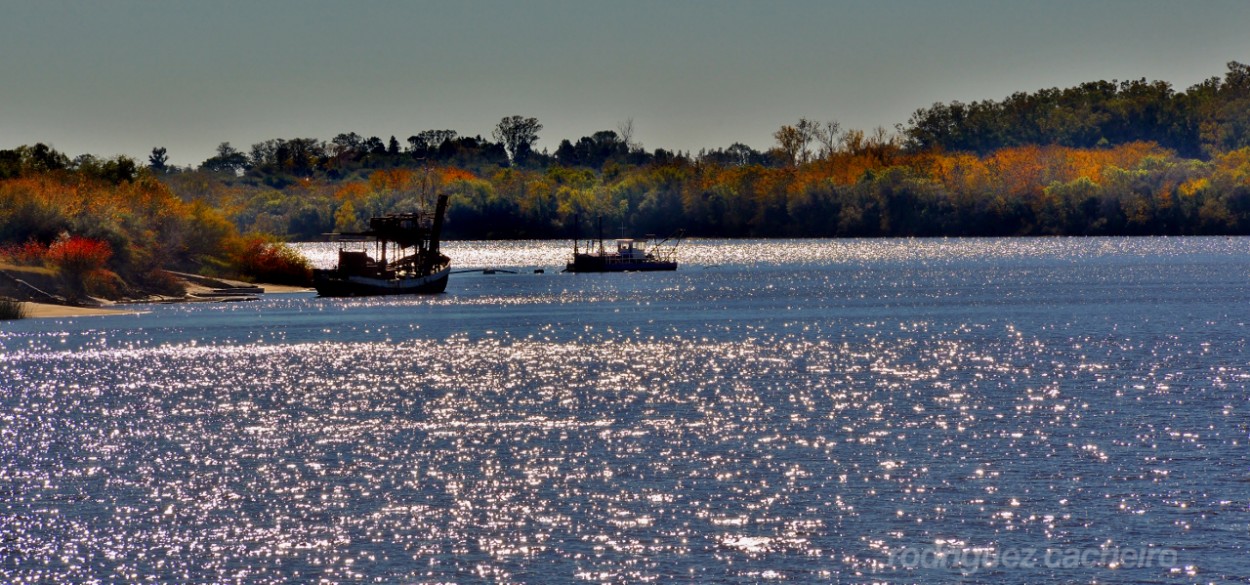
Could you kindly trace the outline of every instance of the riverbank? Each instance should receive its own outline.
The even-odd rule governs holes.
[[[182,280],[188,301],[219,300],[234,295],[250,295],[292,293],[307,292],[314,289],[307,287],[262,283],[251,283],[226,279],[179,273],[173,273]]]
[[[107,307],[85,307],[33,302],[21,302],[24,313],[24,318],[58,318],[137,314],[142,313],[139,311]]]
[[[96,307],[75,306],[34,302],[22,302],[25,318],[61,318],[140,314],[145,311],[129,308],[129,304],[118,304]],[[286,294],[308,292],[313,290],[309,288],[280,285],[261,284],[257,286],[263,289],[263,294]],[[160,302],[196,302],[189,300],[172,300]]]
[[[112,304],[95,307],[77,306],[35,302],[22,302],[25,318],[68,318],[141,314],[145,311],[135,309],[131,304]],[[310,292],[310,288],[281,285],[259,284],[255,285],[264,291],[260,294],[286,294]],[[213,302],[209,300],[189,298],[184,299],[164,299],[158,302]]]
[[[203,277],[198,275],[176,273],[186,292],[178,296],[155,296],[118,302],[93,297],[89,303],[67,303],[61,293],[57,279],[45,269],[4,267],[11,270],[0,270],[5,278],[1,292],[20,301],[24,318],[57,318],[136,314],[144,312],[132,307],[148,303],[221,302],[253,300],[264,294],[283,294],[309,292],[310,288],[277,284],[249,283],[225,279]]]

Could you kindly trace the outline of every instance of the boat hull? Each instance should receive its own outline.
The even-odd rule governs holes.
[[[335,270],[314,270],[314,286],[320,296],[328,297],[375,296],[383,295],[438,294],[445,291],[450,271],[449,266],[431,274],[417,277],[384,279],[357,275],[343,275]]]

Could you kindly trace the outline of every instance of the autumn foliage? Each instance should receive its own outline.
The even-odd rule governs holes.
[[[85,274],[94,270],[102,269],[112,256],[112,250],[109,244],[103,241],[79,236],[70,236],[58,240],[48,247],[45,257],[46,262],[62,271],[78,274]]]
[[[22,266],[42,266],[48,250],[48,246],[32,239],[20,244],[9,243],[0,246],[0,260]]]
[[[126,160],[100,161],[80,156],[73,165],[68,158],[42,145],[0,152],[0,191],[0,262],[52,268],[63,277],[70,295],[87,294],[110,297],[153,294],[178,294],[182,287],[166,270],[211,272],[227,277],[236,273],[231,253],[242,239],[236,227],[225,215],[230,209],[219,209],[202,198],[180,198],[165,184]]]
[[[660,164],[609,164],[601,169],[574,167],[468,169],[443,166],[370,171],[350,180],[304,179],[279,190],[240,181],[221,191],[234,193],[218,201],[242,229],[316,240],[325,232],[362,230],[370,216],[428,206],[431,192],[452,194],[445,231],[448,238],[516,238],[571,237],[577,216],[584,236],[599,216],[614,234],[670,234],[679,229],[709,237],[827,237],[1208,234],[1250,233],[1249,148],[1222,153],[1207,161],[1183,158],[1152,142],[1135,142],[1093,149],[1041,144],[1002,148],[987,153],[910,151],[894,138],[853,136],[837,149],[807,156],[794,165],[765,157],[754,163],[727,163],[710,156],[694,159],[679,156]]]
[[[846,237],[1250,234],[1250,66],[1230,62],[1228,72],[1179,93],[1163,82],[1094,82],[966,104],[954,102],[921,109],[898,132],[841,130],[835,122],[785,124],[774,136],[778,144],[761,152],[742,144],[695,153],[645,149],[632,137],[632,124],[560,143],[553,153],[526,150],[449,130],[426,130],[401,141],[342,134],[327,142],[310,138],[274,139],[254,144],[247,154],[225,143],[197,169],[144,170],[125,157],[103,160],[86,155],[72,159],[43,144],[0,151],[0,262],[53,267],[64,274],[82,274],[84,287],[123,293],[131,284],[148,291],[176,288],[170,269],[297,284],[308,282],[308,264],[280,241],[321,239],[327,231],[360,231],[372,216],[428,208],[438,194],[450,194],[444,238],[563,238],[590,233],[596,217],[615,235],[672,234],[679,229],[704,237]]]
[[[241,275],[251,281],[299,286],[307,286],[311,284],[311,267],[307,260],[291,247],[262,236],[256,235],[240,239],[232,253],[234,263]]]

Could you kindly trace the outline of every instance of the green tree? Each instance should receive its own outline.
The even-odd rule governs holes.
[[[226,173],[232,175],[240,175],[249,168],[248,159],[245,154],[231,146],[229,142],[222,142],[217,148],[216,156],[208,158],[200,165],[200,169],[205,171]]]
[[[154,147],[149,157],[149,167],[153,172],[160,173],[164,173],[168,171],[167,164],[168,159],[166,147]]]
[[[773,135],[778,143],[778,148],[788,165],[795,166],[800,162],[800,153],[803,148],[803,138],[802,133],[796,126],[784,125]]]
[[[362,225],[359,219],[354,205],[351,201],[347,201],[335,212],[334,217],[335,222],[334,229],[337,232],[354,232],[361,231]]]
[[[42,143],[38,143],[33,147],[24,146],[17,148],[22,157],[24,170],[35,172],[42,172],[62,170],[68,168],[70,161],[66,155]]]
[[[1245,146],[1250,146],[1250,65],[1230,61],[1225,78],[1222,83],[1216,81],[1214,90],[1200,105],[1198,131],[1204,152],[1211,156],[1236,150]]]
[[[492,133],[495,139],[503,143],[511,160],[514,165],[523,164],[525,160],[532,151],[532,147],[537,140],[538,134],[543,128],[536,118],[527,118],[517,115],[503,117]]]

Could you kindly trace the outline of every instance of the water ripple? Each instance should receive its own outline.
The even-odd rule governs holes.
[[[1244,393],[1250,378],[1245,316],[1227,300],[1246,301],[1245,262],[1230,255],[1204,268],[1224,240],[1203,240],[1179,260],[1169,258],[1172,241],[1154,242],[1146,253],[1116,251],[1117,240],[1089,242],[1081,255],[1108,259],[1066,270],[1068,241],[1058,239],[974,265],[844,265],[833,259],[815,271],[799,258],[765,274],[739,269],[599,280],[569,276],[464,279],[451,294],[433,298],[330,301],[302,294],[251,305],[155,307],[147,315],[14,324],[0,338],[0,582],[256,583],[327,582],[441,583],[832,582],[1236,582],[1243,577],[1250,512],[1249,414]],[[1095,565],[965,569],[907,564],[909,550],[978,558],[1027,549],[1068,551],[1171,550],[1176,562],[1142,565],[1100,555]],[[1010,243],[958,245],[967,256]],[[1220,278],[1230,283],[1206,296],[1193,292]],[[784,242],[766,253],[794,254]],[[1166,274],[1141,268],[1167,264]]]

